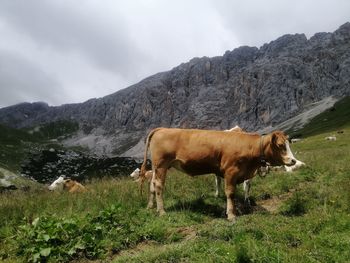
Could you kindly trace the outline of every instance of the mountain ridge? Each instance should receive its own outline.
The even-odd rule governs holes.
[[[124,153],[135,146],[140,145],[148,130],[158,126],[192,128],[226,129],[237,124],[248,131],[260,130],[269,126],[273,127],[304,111],[305,106],[331,96],[338,98],[350,95],[350,25],[349,21],[332,33],[317,33],[308,40],[304,34],[287,34],[258,48],[245,46],[239,47],[231,51],[226,51],[223,56],[194,58],[167,71],[155,74],[127,88],[101,98],[95,98],[81,103],[50,106],[44,103],[20,104],[0,109],[0,123],[17,128],[30,127],[58,120],[68,120],[79,123],[80,132],[66,143],[70,145],[80,145],[87,146],[98,154],[119,155]]]

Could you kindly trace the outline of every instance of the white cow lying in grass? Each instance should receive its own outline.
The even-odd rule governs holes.
[[[65,177],[63,176],[61,176],[54,181],[48,188],[50,191],[62,191],[63,189]]]
[[[136,181],[140,180],[139,179],[140,174],[140,170],[141,169],[137,168],[129,175]],[[145,176],[148,181],[150,181],[152,178],[153,173],[151,172],[153,171],[149,170],[147,172],[146,170]]]
[[[141,177],[140,179],[140,171],[142,171],[138,168],[136,168],[130,175],[134,180],[135,182],[139,182],[140,184],[140,192],[142,195],[143,189],[142,190],[143,181],[140,181]],[[153,174],[152,170],[147,170],[145,174],[145,180],[146,178],[149,183],[150,183],[152,179]]]
[[[85,192],[86,190],[86,188],[81,184],[74,180],[68,179],[66,179],[62,176],[61,176],[53,182],[48,188],[51,191],[59,191],[66,190],[71,193],[78,192]]]

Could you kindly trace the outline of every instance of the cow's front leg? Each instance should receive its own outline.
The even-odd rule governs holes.
[[[244,194],[244,201],[245,205],[250,207],[251,206],[249,196],[250,196],[251,180],[249,179],[247,180],[245,180],[243,184]]]
[[[158,168],[156,169],[155,170],[155,177],[154,184],[156,196],[157,210],[159,213],[159,215],[164,215],[165,213],[163,199],[163,192],[165,183],[166,169],[162,168]]]
[[[233,170],[228,172],[225,175],[225,192],[227,200],[227,212],[226,210],[227,218],[228,220],[234,223],[236,220],[236,212],[234,202],[234,194],[236,185],[235,184],[234,178],[235,174]]]
[[[219,197],[220,193],[221,185],[221,177],[217,175],[216,175],[215,179],[216,187],[215,197]]]

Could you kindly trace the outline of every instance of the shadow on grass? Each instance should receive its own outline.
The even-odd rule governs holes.
[[[167,207],[167,211],[182,211],[186,210],[215,218],[226,218],[226,198],[224,197],[212,199],[203,197],[198,198],[190,201],[179,201],[173,205],[168,208]],[[245,204],[244,199],[240,196],[235,196],[235,204],[238,217],[240,215],[250,214],[254,212],[269,212],[264,208],[256,204],[255,200],[251,200],[251,205]],[[213,199],[216,200],[213,202]]]
[[[179,201],[172,206],[167,209],[169,211],[182,211],[186,210],[197,213],[217,218],[224,218],[226,217],[225,213],[225,209],[220,205],[218,204],[214,204],[207,202],[206,201],[203,197],[199,197],[199,198],[189,201]]]

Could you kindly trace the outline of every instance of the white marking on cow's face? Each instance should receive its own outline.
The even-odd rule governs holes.
[[[296,163],[294,165],[290,166],[284,166],[286,171],[289,172],[291,172],[303,166],[305,166],[305,163],[301,161],[297,160],[296,159]]]
[[[288,166],[291,166],[295,164],[296,163],[296,159],[293,154],[290,148],[288,140],[286,140],[285,145],[286,149],[286,153],[283,158],[284,164]]]
[[[140,174],[140,170],[141,169],[137,168],[130,174],[131,177],[135,179],[135,180],[139,178]]]
[[[59,190],[63,190],[64,182],[65,180],[63,176],[61,176],[53,182],[48,188],[48,189],[52,191]]]

